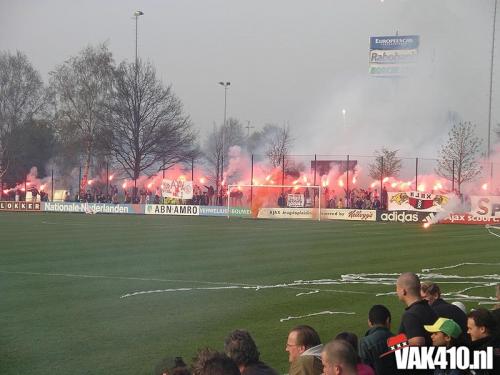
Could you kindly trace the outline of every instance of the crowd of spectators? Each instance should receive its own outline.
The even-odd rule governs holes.
[[[107,186],[102,184],[96,184],[79,193],[72,194],[69,190],[62,199],[66,202],[102,203],[117,204],[187,204],[207,206],[226,206],[229,202],[231,206],[249,206],[251,202],[250,188],[243,189],[234,187],[228,192],[228,185],[222,185],[217,188],[211,185],[193,185],[192,199],[181,199],[164,197],[160,189],[152,189],[145,186],[141,187],[129,187],[120,189],[115,185],[111,184]],[[378,188],[368,188],[354,187],[349,189],[343,188],[331,189],[327,187],[321,188],[321,200],[317,188],[304,187],[280,189],[278,185],[275,190],[267,190],[265,201],[274,202],[279,207],[317,207],[320,201],[322,208],[337,209],[355,209],[388,210],[388,191],[384,185],[380,194]],[[0,191],[0,201],[25,201],[27,196],[32,196],[27,200],[38,201],[47,201],[51,200],[48,192],[42,189],[38,190],[36,186],[32,186],[27,189],[31,194],[27,195],[23,188],[13,188]],[[290,195],[303,195],[303,204],[300,206],[288,204]],[[470,208],[470,201],[468,195],[459,195],[465,209]],[[254,190],[253,197],[259,196],[263,192]],[[500,196],[500,188],[494,193]]]
[[[413,273],[402,273],[396,281],[396,294],[406,308],[402,314],[400,327],[395,331],[391,326],[392,316],[388,308],[382,305],[375,305],[370,308],[368,314],[368,329],[361,339],[354,332],[341,332],[332,339],[323,344],[318,333],[312,326],[300,325],[289,331],[284,349],[288,355],[289,368],[288,375],[381,375],[404,374],[461,375],[489,375],[500,374],[500,283],[496,287],[496,297],[499,302],[492,311],[481,308],[467,312],[463,303],[449,303],[442,298],[440,288],[436,283],[428,282],[421,283],[418,276]],[[258,348],[250,333],[245,330],[238,329],[232,332],[225,338],[222,351],[207,349],[200,350],[189,367],[179,356],[174,360],[164,360],[157,365],[154,375],[278,375],[277,371],[261,360]],[[444,347],[448,350],[453,347],[466,346],[471,351],[485,351],[487,347],[492,347],[493,359],[493,369],[451,369],[403,370],[397,368],[395,352],[406,346]]]

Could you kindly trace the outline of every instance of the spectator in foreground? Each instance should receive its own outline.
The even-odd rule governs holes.
[[[386,355],[381,358],[380,356],[388,352],[387,339],[395,335],[390,331],[391,323],[391,315],[389,310],[383,305],[374,305],[370,310],[368,316],[368,324],[369,328],[364,337],[360,339],[359,354],[362,362],[372,367],[377,375],[388,375],[397,374],[397,370],[394,357],[393,355]]]
[[[442,317],[450,319],[459,324],[464,337],[465,339],[465,333],[467,330],[467,317],[465,313],[458,307],[452,304],[447,302],[441,298],[441,292],[440,288],[437,283],[429,282],[423,282],[421,285],[421,297],[427,300],[429,304],[439,317]]]
[[[407,306],[402,317],[399,333],[403,333],[407,336],[409,344],[415,346],[432,346],[432,341],[429,333],[424,329],[424,325],[432,325],[438,318],[437,314],[432,310],[427,301],[422,299],[420,292],[421,288],[420,281],[417,275],[413,273],[408,272],[400,275],[396,284],[396,291],[398,298]]]
[[[226,337],[224,345],[224,350],[227,356],[231,358],[235,362],[239,369],[241,375],[279,375],[276,371],[264,363],[260,361],[260,354],[254,341],[248,331],[244,330],[235,330]]]
[[[306,325],[302,325],[294,328],[290,331],[288,336],[285,350],[288,352],[290,366],[289,371],[289,375],[319,375],[323,373],[323,367],[321,361],[321,352],[322,348],[320,338],[317,332],[311,327]]]
[[[335,340],[344,340],[350,344],[353,348],[356,354],[356,368],[358,375],[375,375],[373,368],[366,364],[362,363],[358,353],[358,338],[356,334],[349,332],[342,332],[335,337]]]
[[[496,325],[497,333],[500,334],[500,284],[499,282],[496,286],[496,298],[498,302],[494,307],[492,311],[492,315],[496,322]]]
[[[239,369],[232,359],[227,356],[226,354],[208,349],[203,349],[198,352],[197,357],[195,357],[192,366],[192,375],[240,375]]]
[[[475,370],[477,375],[489,375],[498,374],[498,370],[500,369],[500,340],[496,331],[496,324],[491,312],[485,309],[472,310],[468,315],[468,319],[467,323],[468,327],[468,333],[471,339],[470,346],[470,350],[485,350],[489,347],[493,347],[494,356],[493,361],[493,370]]]
[[[324,375],[359,375],[356,369],[357,361],[357,354],[351,345],[344,340],[333,340],[324,346],[321,354],[322,362],[324,369]]]
[[[155,368],[154,375],[190,375],[190,372],[182,358],[183,357],[175,357],[175,359],[170,358],[166,358],[161,361]]]
[[[457,346],[461,343],[462,332],[460,326],[456,322],[451,319],[441,317],[432,325],[426,325],[425,328],[431,335],[433,346],[438,347],[444,347],[449,348]],[[467,373],[463,370],[455,369],[434,369],[434,375],[462,375]]]

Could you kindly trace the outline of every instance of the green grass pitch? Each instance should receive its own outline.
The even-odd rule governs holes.
[[[190,361],[198,348],[206,346],[222,350],[224,337],[233,329],[246,328],[253,334],[264,360],[283,373],[287,372],[287,357],[284,347],[288,330],[299,323],[316,327],[324,343],[341,331],[352,331],[362,336],[366,329],[367,311],[375,303],[387,304],[393,315],[393,329],[397,330],[403,307],[392,293],[394,286],[377,281],[377,277],[396,277],[371,275],[372,282],[306,282],[313,280],[338,280],[345,274],[396,273],[449,266],[465,262],[499,263],[500,239],[488,234],[484,226],[436,225],[425,231],[421,225],[326,221],[262,220],[220,218],[57,214],[0,213],[0,374],[151,374],[155,365],[164,357],[180,355]],[[500,274],[500,264],[468,265],[434,271],[445,275],[441,285],[444,292],[455,292],[471,286],[477,287],[462,293],[474,296],[492,296],[491,275]],[[467,308],[477,307],[477,302],[468,300]],[[346,314],[316,314],[325,311],[350,313]],[[459,275],[458,279],[446,275]]]

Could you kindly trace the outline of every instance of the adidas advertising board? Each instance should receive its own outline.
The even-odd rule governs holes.
[[[412,223],[423,223],[428,221],[433,218],[428,218],[429,214],[425,212],[403,211],[377,211],[377,221],[386,222]]]

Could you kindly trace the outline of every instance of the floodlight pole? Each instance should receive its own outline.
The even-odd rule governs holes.
[[[137,76],[138,57],[138,18],[144,14],[142,11],[138,10],[136,10],[133,15],[134,15],[135,19],[135,62],[136,74]]]
[[[222,188],[222,183],[224,180],[223,174],[224,172],[224,159],[225,135],[226,127],[227,105],[227,90],[231,83],[230,82],[226,82],[220,81],[219,84],[220,85],[225,88],[224,89],[224,118],[222,132],[222,142],[221,163],[221,177],[220,175],[221,181],[221,190]],[[217,190],[217,194],[219,193]]]
[[[137,90],[138,82],[138,18],[144,14],[141,10],[136,10],[133,14],[135,18],[135,93],[137,94],[138,88]],[[134,188],[132,196],[132,202],[133,204],[136,199],[137,193],[137,178],[135,178],[134,181]],[[135,121],[138,121],[139,115],[139,113],[135,113]],[[138,112],[137,110],[137,106],[135,106],[134,112]],[[135,172],[134,170],[134,174],[135,176]]]
[[[492,34],[492,47],[491,52],[490,75],[490,80],[489,101],[488,124],[488,131],[487,138],[488,144],[487,155],[488,161],[490,161],[491,145],[491,130],[492,100],[493,78],[494,55],[495,43],[496,20],[497,4],[497,0],[495,0],[494,7],[493,27]],[[491,181],[491,175],[490,177],[490,183]]]

